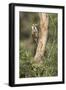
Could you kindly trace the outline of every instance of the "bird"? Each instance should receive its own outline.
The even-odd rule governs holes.
[[[34,43],[36,43],[37,45],[39,36],[39,31],[37,25],[38,24],[33,24],[32,27],[32,36]]]

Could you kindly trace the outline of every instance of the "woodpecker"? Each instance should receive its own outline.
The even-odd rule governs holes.
[[[32,27],[32,33],[33,43],[34,41],[37,45],[39,37],[39,32],[38,25],[37,24],[33,24]]]

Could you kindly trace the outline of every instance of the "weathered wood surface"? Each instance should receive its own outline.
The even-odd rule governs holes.
[[[37,47],[35,56],[34,57],[35,62],[38,64],[42,63],[42,56],[44,55],[46,43],[48,34],[48,15],[45,13],[41,13],[39,14],[40,20],[40,26],[39,39]]]

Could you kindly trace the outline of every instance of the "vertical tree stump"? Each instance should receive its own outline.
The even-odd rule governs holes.
[[[46,44],[48,33],[48,15],[45,13],[41,13],[39,14],[40,20],[40,26],[39,39],[37,47],[35,56],[34,57],[35,62],[38,64],[42,63],[42,57],[44,54]]]

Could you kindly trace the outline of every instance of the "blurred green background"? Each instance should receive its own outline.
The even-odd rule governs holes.
[[[50,76],[48,77],[53,76],[57,76],[58,74],[58,55],[57,57],[58,53],[58,40],[57,42],[58,38],[58,15],[54,13],[55,14],[51,13],[48,13],[49,20],[49,24],[48,29],[49,29],[47,41],[46,46],[46,51],[43,58],[43,64],[39,67],[33,66],[31,62],[32,59],[33,61],[34,46],[35,45],[31,44],[31,30],[32,24],[38,24],[40,21],[39,17],[37,12],[20,12],[19,15],[20,34],[19,50],[19,76],[20,78],[33,77],[45,77]]]

